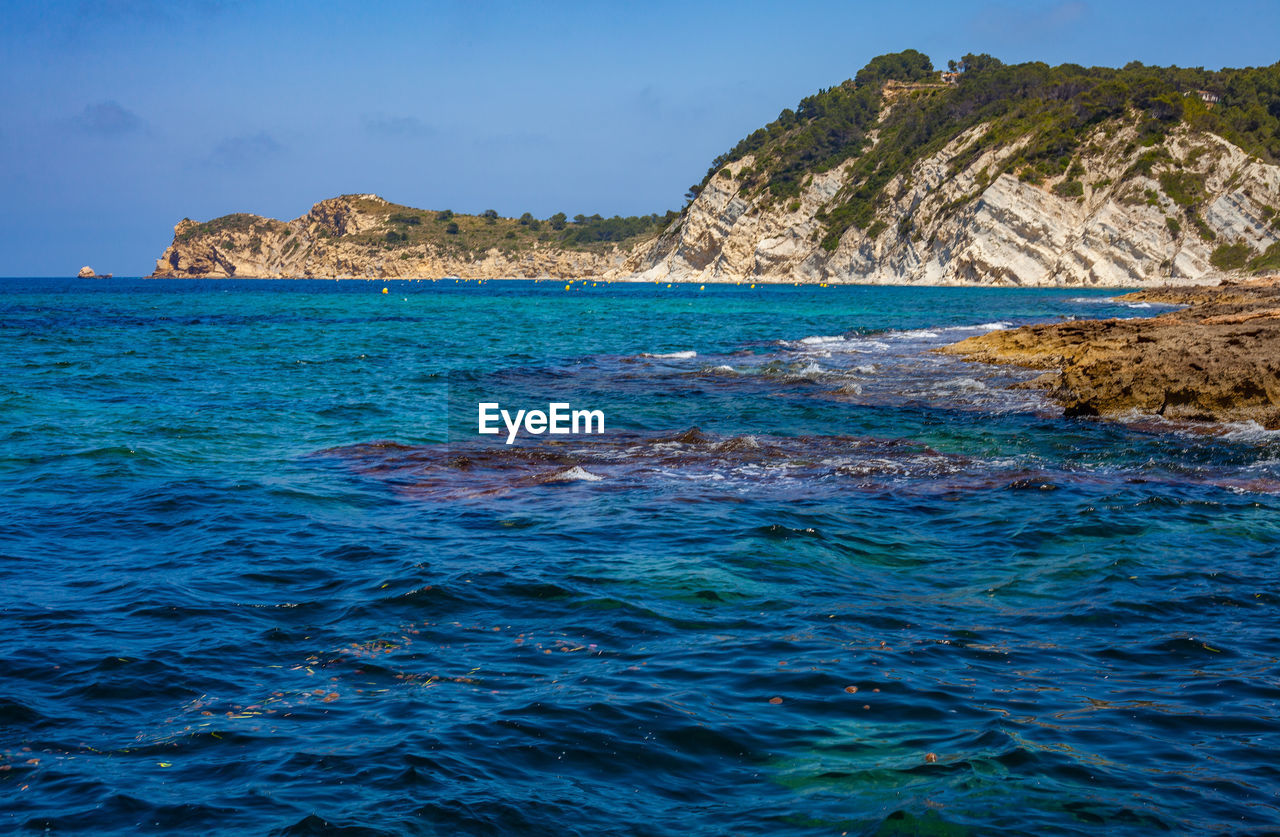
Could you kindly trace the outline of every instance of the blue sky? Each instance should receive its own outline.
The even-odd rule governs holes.
[[[877,54],[916,47],[941,64],[966,52],[988,52],[1008,62],[1036,60],[1117,66],[1129,61],[1211,67],[1271,64],[1280,59],[1280,3],[1059,0],[1040,2],[664,2],[293,2],[118,0],[31,3],[4,0],[0,44],[0,275],[72,275],[83,263],[124,276],[149,273],[182,216],[203,220],[237,210],[293,219],[323,198],[350,192],[375,192],[402,204],[467,212],[640,214],[680,208],[686,188],[701,178],[712,158],[810,92],[842,82]]]

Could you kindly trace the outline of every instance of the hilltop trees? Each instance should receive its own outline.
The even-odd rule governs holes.
[[[889,80],[912,82],[929,80],[933,77],[934,71],[931,59],[926,55],[914,49],[909,49],[901,52],[882,55],[872,59],[863,69],[859,70],[854,79],[856,85],[879,84]]]

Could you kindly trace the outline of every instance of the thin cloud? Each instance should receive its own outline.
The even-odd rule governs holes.
[[[380,115],[364,118],[364,128],[368,133],[376,136],[401,139],[412,138],[425,138],[435,134],[435,129],[414,116],[394,116]]]
[[[184,19],[201,19],[220,14],[240,4],[231,0],[190,0],[180,3],[169,2],[165,0],[82,0],[78,7],[77,22],[84,24],[104,25],[119,24],[134,25],[167,24]]]
[[[552,139],[545,134],[528,132],[508,132],[479,136],[473,142],[476,147],[492,150],[513,151],[525,149],[546,149],[555,145]]]
[[[213,167],[227,169],[243,169],[255,167],[277,156],[283,151],[284,147],[269,134],[263,131],[257,133],[226,138],[215,145],[206,162]]]
[[[1061,33],[1063,29],[1071,28],[1081,23],[1088,17],[1090,10],[1088,4],[1079,0],[1066,0],[1047,6],[1029,8],[1024,5],[991,4],[983,8],[970,23],[970,28],[976,36],[991,37],[1002,40],[1017,40],[1050,37]]]
[[[125,108],[115,101],[105,101],[86,106],[82,112],[71,119],[71,123],[83,133],[103,137],[117,137],[142,132],[145,127],[144,121],[136,114]]]

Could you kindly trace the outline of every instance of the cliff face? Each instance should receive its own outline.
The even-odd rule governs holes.
[[[615,247],[592,250],[571,250],[550,242],[522,240],[521,245],[468,250],[451,242],[449,235],[421,236],[418,231],[437,223],[435,215],[393,204],[375,195],[349,195],[317,202],[308,214],[288,222],[246,214],[228,215],[203,224],[185,219],[175,227],[174,241],[159,258],[153,278],[433,278],[452,275],[464,278],[520,278],[600,276],[618,269],[625,253]],[[507,227],[516,223],[505,219]]]
[[[636,250],[624,265],[641,279],[669,281],[725,280],[934,284],[1125,286],[1216,281],[1225,271],[1210,258],[1234,244],[1238,254],[1257,258],[1280,241],[1280,167],[1264,164],[1218,136],[1181,128],[1152,148],[1141,145],[1133,126],[1117,120],[1099,127],[1087,140],[1072,182],[1064,175],[1032,185],[1006,173],[991,177],[1021,152],[1021,141],[978,150],[987,125],[973,127],[887,184],[871,225],[846,229],[833,251],[821,246],[824,214],[859,184],[848,179],[853,160],[806,178],[798,200],[784,201],[740,189],[740,174],[758,162],[751,154],[731,163],[709,180],[680,220],[650,246]]]

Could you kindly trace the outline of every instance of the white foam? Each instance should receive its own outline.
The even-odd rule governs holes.
[[[987,390],[989,388],[982,382],[973,378],[966,377],[945,381],[939,384],[939,388],[969,392],[975,392]]]
[[[1274,441],[1280,438],[1280,430],[1268,430],[1255,421],[1248,420],[1240,422],[1228,422],[1221,425],[1223,431],[1222,438],[1233,441],[1253,442],[1262,441]]]
[[[604,477],[592,473],[579,466],[574,466],[551,477],[547,482],[586,481],[602,481]]]
[[[697,357],[696,351],[686,350],[667,353],[643,353],[638,356],[645,358],[664,359],[685,359]]]
[[[852,353],[869,353],[881,351],[887,351],[890,347],[888,343],[882,341],[863,338],[849,338],[837,336],[813,336],[794,341],[781,341],[781,345],[794,349],[798,349],[812,356],[828,357],[834,352],[847,354]]]
[[[999,321],[966,326],[956,326],[943,329],[945,331],[988,331],[1005,330],[1011,328],[1012,324],[1008,322]]]

